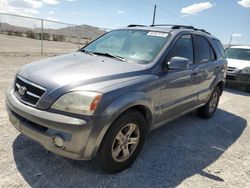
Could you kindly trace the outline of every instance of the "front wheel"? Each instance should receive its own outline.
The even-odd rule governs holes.
[[[208,101],[205,105],[205,106],[202,107],[197,110],[197,112],[200,117],[208,119],[208,118],[212,117],[217,108],[219,102],[221,91],[219,87],[216,87],[212,93]]]
[[[127,168],[132,164],[139,154],[141,150],[144,143],[144,139],[147,131],[145,118],[143,116],[140,112],[132,110],[127,112],[119,117],[111,126],[107,132],[103,140],[99,151],[98,158],[100,164],[103,170],[109,173],[114,173],[119,172]]]

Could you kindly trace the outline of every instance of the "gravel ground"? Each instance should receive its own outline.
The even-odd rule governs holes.
[[[7,87],[12,81],[15,73],[23,64],[42,58],[38,56],[30,56],[26,54],[17,54],[13,53],[11,56],[1,53],[0,58],[0,155],[0,187],[115,187],[226,187],[250,187],[250,129],[248,123],[250,120],[250,94],[233,89],[226,89],[221,98],[219,108],[214,117],[208,120],[204,120],[197,117],[194,112],[154,131],[149,134],[143,150],[138,159],[130,168],[118,174],[112,175],[103,174],[98,168],[93,161],[75,161],[63,158],[46,151],[43,147],[22,135],[9,123],[4,103],[5,98],[4,94]]]
[[[36,55],[40,55],[41,51],[41,41],[39,40],[32,39],[13,36],[11,36],[0,34],[0,55],[14,56],[19,55],[28,55],[32,54],[32,56]],[[48,54],[49,55],[61,53],[70,52],[74,51],[78,49],[78,45],[77,44],[62,42],[48,41],[44,40],[46,41],[43,41],[44,54]]]

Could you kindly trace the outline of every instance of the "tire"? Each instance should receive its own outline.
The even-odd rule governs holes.
[[[207,119],[212,117],[216,110],[218,105],[221,93],[221,89],[217,86],[212,93],[208,101],[205,105],[205,106],[202,107],[197,110],[197,114],[202,118],[203,118]]]
[[[246,92],[249,93],[250,93],[250,84],[248,84],[245,89]]]
[[[145,119],[141,113],[135,110],[131,110],[126,112],[117,119],[111,126],[108,130],[104,137],[99,150],[98,154],[97,159],[102,170],[108,173],[116,173],[121,171],[127,168],[135,161],[139,154],[144,144],[144,141],[146,134],[148,131]],[[129,130],[134,130],[134,131],[126,140],[125,135],[129,135]],[[129,150],[129,156],[127,152],[128,152]]]

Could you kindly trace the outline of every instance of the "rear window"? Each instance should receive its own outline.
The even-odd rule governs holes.
[[[225,54],[223,46],[219,40],[213,39],[215,40],[213,40],[217,49],[220,53],[223,58],[225,58]]]

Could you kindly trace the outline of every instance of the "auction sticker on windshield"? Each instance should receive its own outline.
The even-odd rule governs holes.
[[[168,33],[158,32],[148,32],[147,35],[152,36],[163,37],[167,37],[168,35]]]

